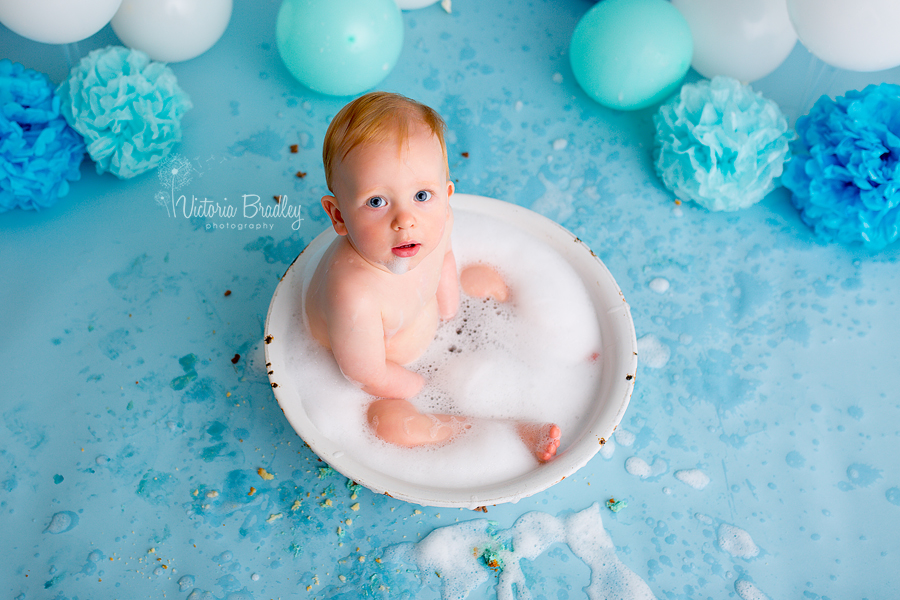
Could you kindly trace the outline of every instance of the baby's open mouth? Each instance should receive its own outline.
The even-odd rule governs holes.
[[[419,243],[411,242],[410,243],[399,245],[392,248],[392,253],[396,256],[403,258],[413,257],[418,251],[421,245]]]

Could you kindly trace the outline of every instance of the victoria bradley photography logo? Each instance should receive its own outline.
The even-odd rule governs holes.
[[[303,220],[301,213],[301,204],[291,205],[287,195],[273,196],[271,200],[263,201],[259,195],[251,193],[241,194],[240,199],[230,200],[224,197],[221,202],[180,192],[200,171],[190,160],[180,154],[173,154],[162,162],[158,168],[158,176],[162,189],[155,194],[155,202],[164,207],[169,218],[202,218],[207,220],[205,226],[206,230],[272,230],[279,221],[290,220],[292,230],[298,230]]]

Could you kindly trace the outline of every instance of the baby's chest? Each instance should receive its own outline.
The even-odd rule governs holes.
[[[382,317],[386,337],[389,338],[403,331],[412,330],[430,329],[431,323],[438,318],[438,311],[436,295],[436,290],[425,290],[415,287],[396,286],[389,292],[389,301],[383,306]]]

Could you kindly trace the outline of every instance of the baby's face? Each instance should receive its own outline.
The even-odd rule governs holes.
[[[325,196],[322,200],[338,234],[344,235],[363,258],[378,268],[400,274],[414,268],[441,244],[449,214],[449,198],[453,192],[453,183],[448,181],[442,149],[438,139],[426,126],[418,125],[411,129],[407,141],[398,145],[396,140],[362,145],[355,148],[335,167],[334,196]]]

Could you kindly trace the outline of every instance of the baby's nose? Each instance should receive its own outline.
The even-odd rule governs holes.
[[[412,212],[404,209],[400,209],[395,213],[392,225],[394,230],[407,229],[411,228],[415,226],[415,218]]]

